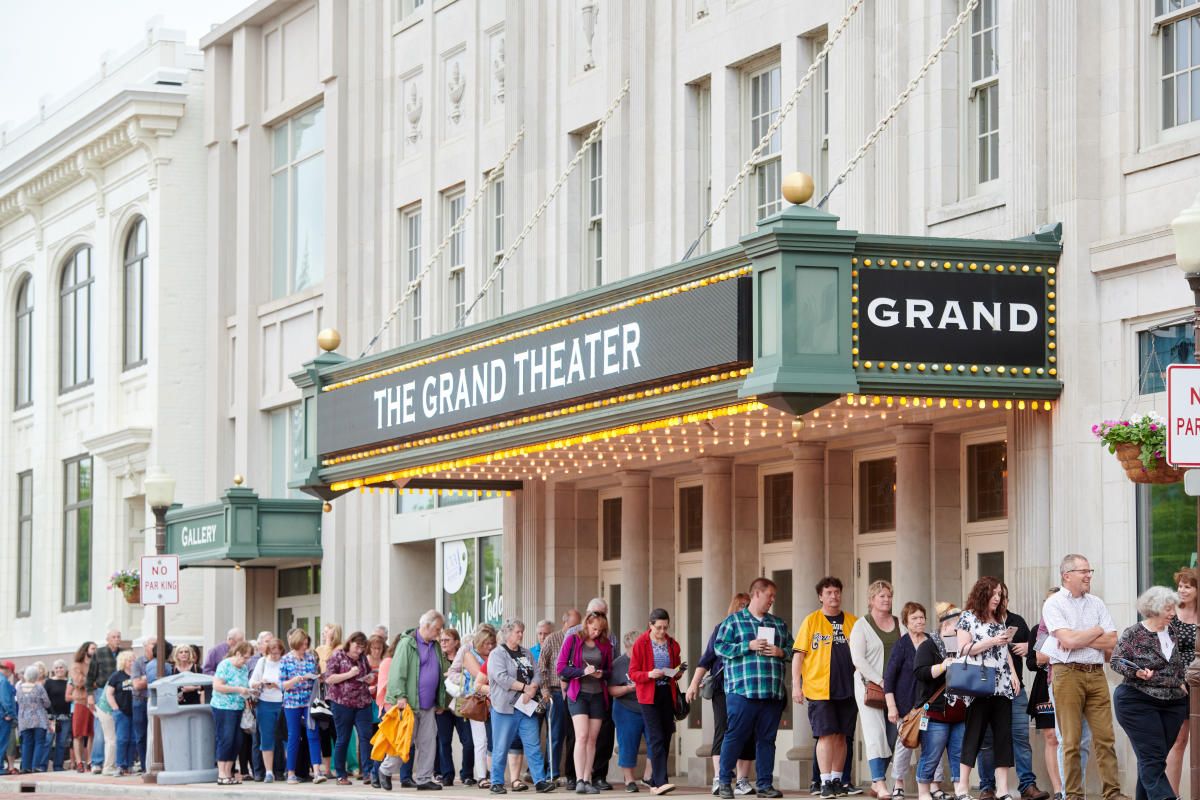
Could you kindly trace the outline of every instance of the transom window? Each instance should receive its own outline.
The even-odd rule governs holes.
[[[703,545],[703,486],[698,486],[681,487],[678,492],[678,519],[680,544],[679,548],[681,553],[702,551]]]
[[[859,530],[864,533],[895,530],[896,516],[896,464],[895,457],[859,462]]]
[[[967,446],[968,496],[968,522],[975,522],[1007,518],[1007,474],[1006,443],[1002,441]]]
[[[29,616],[31,612],[33,513],[33,476],[31,470],[18,474],[18,497],[17,520],[18,528],[17,567],[17,616]]]
[[[1161,122],[1163,130],[1200,120],[1200,0],[1155,0],[1153,26],[1160,39],[1161,71]]]
[[[32,405],[33,371],[33,311],[32,278],[26,276],[17,292],[14,341],[15,345],[15,407],[19,409]]]
[[[971,140],[976,184],[983,184],[999,178],[999,70],[997,45],[998,35],[997,0],[982,0],[971,13],[970,36],[970,64],[969,105]]]
[[[419,277],[422,268],[421,257],[421,211],[419,205],[412,210],[405,212],[402,217],[403,253],[402,259],[406,284],[405,288]],[[408,299],[410,341],[415,342],[422,337],[422,287],[418,284]]]
[[[74,252],[63,267],[60,288],[60,387],[63,392],[90,383],[92,378],[92,351],[91,330],[93,278],[90,247],[81,247]]]
[[[465,277],[466,247],[465,224],[451,235],[447,250],[448,266],[450,313],[449,327],[452,329],[462,322],[466,304],[466,282]],[[465,211],[465,194],[460,189],[445,196],[445,220],[447,234],[453,228]]]
[[[272,296],[279,298],[320,283],[324,276],[324,236],[325,182],[323,157],[324,137],[323,105],[302,112],[273,129],[272,206]]]
[[[620,560],[622,549],[622,529],[621,525],[622,503],[621,497],[602,500],[602,561]]]
[[[92,502],[93,496],[93,464],[91,456],[81,456],[64,462],[65,483],[64,488],[64,549],[63,602],[64,610],[86,607],[91,603],[91,581],[93,530]]]
[[[753,150],[771,125],[778,117],[781,105],[780,68],[777,64],[751,75],[749,83],[750,103],[750,130],[749,149]],[[782,179],[781,150],[781,133],[776,129],[767,148],[758,158],[755,166],[754,197],[754,223],[780,211],[782,207],[781,188]]]
[[[604,282],[604,247],[603,234],[604,194],[603,139],[599,137],[593,144],[587,155],[588,163],[587,218],[586,229],[588,265],[593,286],[601,286]]]
[[[138,218],[127,235],[124,252],[124,368],[128,369],[146,363],[144,334],[146,308],[144,295],[145,289],[145,273],[148,256],[148,226],[145,218]]]
[[[793,485],[792,474],[788,472],[763,476],[763,542],[767,544],[792,540]]]

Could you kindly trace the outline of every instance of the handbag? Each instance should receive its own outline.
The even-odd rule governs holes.
[[[332,713],[326,697],[326,687],[324,683],[319,682],[314,686],[309,705],[309,714],[310,718],[322,717],[328,719],[332,719]]]
[[[241,730],[248,733],[252,733],[256,728],[256,716],[251,702],[247,702],[244,707],[240,722],[240,726]]]
[[[701,680],[699,688],[700,696],[704,699],[711,700],[715,694],[718,683],[719,673],[715,674],[710,672],[705,675]]]
[[[673,712],[674,718],[678,721],[683,721],[690,715],[690,706],[684,694],[676,689],[674,692],[674,707]]]
[[[943,686],[937,689],[924,704],[912,708],[901,721],[899,728],[898,736],[901,743],[910,750],[916,749],[919,745],[920,740],[919,736],[925,713],[929,705],[941,695],[945,687]]]
[[[882,686],[875,682],[864,679],[865,691],[863,703],[868,707],[879,709],[883,709],[886,707],[885,694]]]
[[[984,665],[981,658],[979,663],[974,664],[963,661],[957,661],[950,664],[946,673],[945,685],[948,692],[960,696],[983,697],[996,695],[997,683],[997,668]]]
[[[487,698],[478,694],[472,694],[459,700],[456,711],[457,715],[465,719],[482,722],[487,721],[489,710],[489,704]]]
[[[455,674],[448,674],[444,681],[445,690],[449,696],[456,699],[462,696],[464,684],[464,679],[461,673]]]

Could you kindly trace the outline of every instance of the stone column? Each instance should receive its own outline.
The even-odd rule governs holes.
[[[897,446],[896,469],[896,553],[893,567],[894,601],[898,605],[913,599],[931,609],[931,566],[932,560],[930,510],[930,442],[931,428],[927,425],[905,425],[894,429]]]
[[[621,617],[619,624],[619,631],[642,630],[650,608],[650,561],[648,557],[650,540],[649,527],[650,502],[649,491],[649,471],[624,471],[618,474],[621,487]]]
[[[932,589],[934,593],[932,600],[949,600],[959,604],[965,592],[963,585],[963,540],[962,525],[960,456],[961,438],[957,433],[936,433],[931,438],[932,513],[933,571]]]
[[[702,524],[704,591],[701,630],[710,631],[726,616],[729,595],[732,590],[732,459],[727,457],[708,457],[699,460],[703,475]]]
[[[1039,619],[1046,588],[1058,583],[1057,564],[1064,553],[1051,553],[1051,418],[1048,413],[1014,409],[1008,416],[1007,461],[1009,469],[1008,492],[1009,548],[1007,568],[1010,598],[1009,606],[1027,620]]]

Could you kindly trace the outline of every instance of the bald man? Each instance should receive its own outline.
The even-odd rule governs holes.
[[[244,641],[245,637],[242,630],[235,627],[228,631],[224,642],[219,643],[210,650],[205,659],[202,670],[205,675],[214,675],[217,668],[226,657],[230,648]]]

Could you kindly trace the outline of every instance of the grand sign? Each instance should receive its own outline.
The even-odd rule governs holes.
[[[1045,363],[1047,338],[1047,307],[1045,277],[1037,274],[1007,274],[873,268],[860,270],[858,275],[857,314],[860,361],[912,362],[940,362],[964,364],[1003,364],[1021,367],[1039,367]]]
[[[748,278],[718,279],[604,313],[364,381],[338,386],[321,394],[318,410],[317,451],[325,455],[523,412],[550,407],[750,360],[740,306],[749,306]]]

